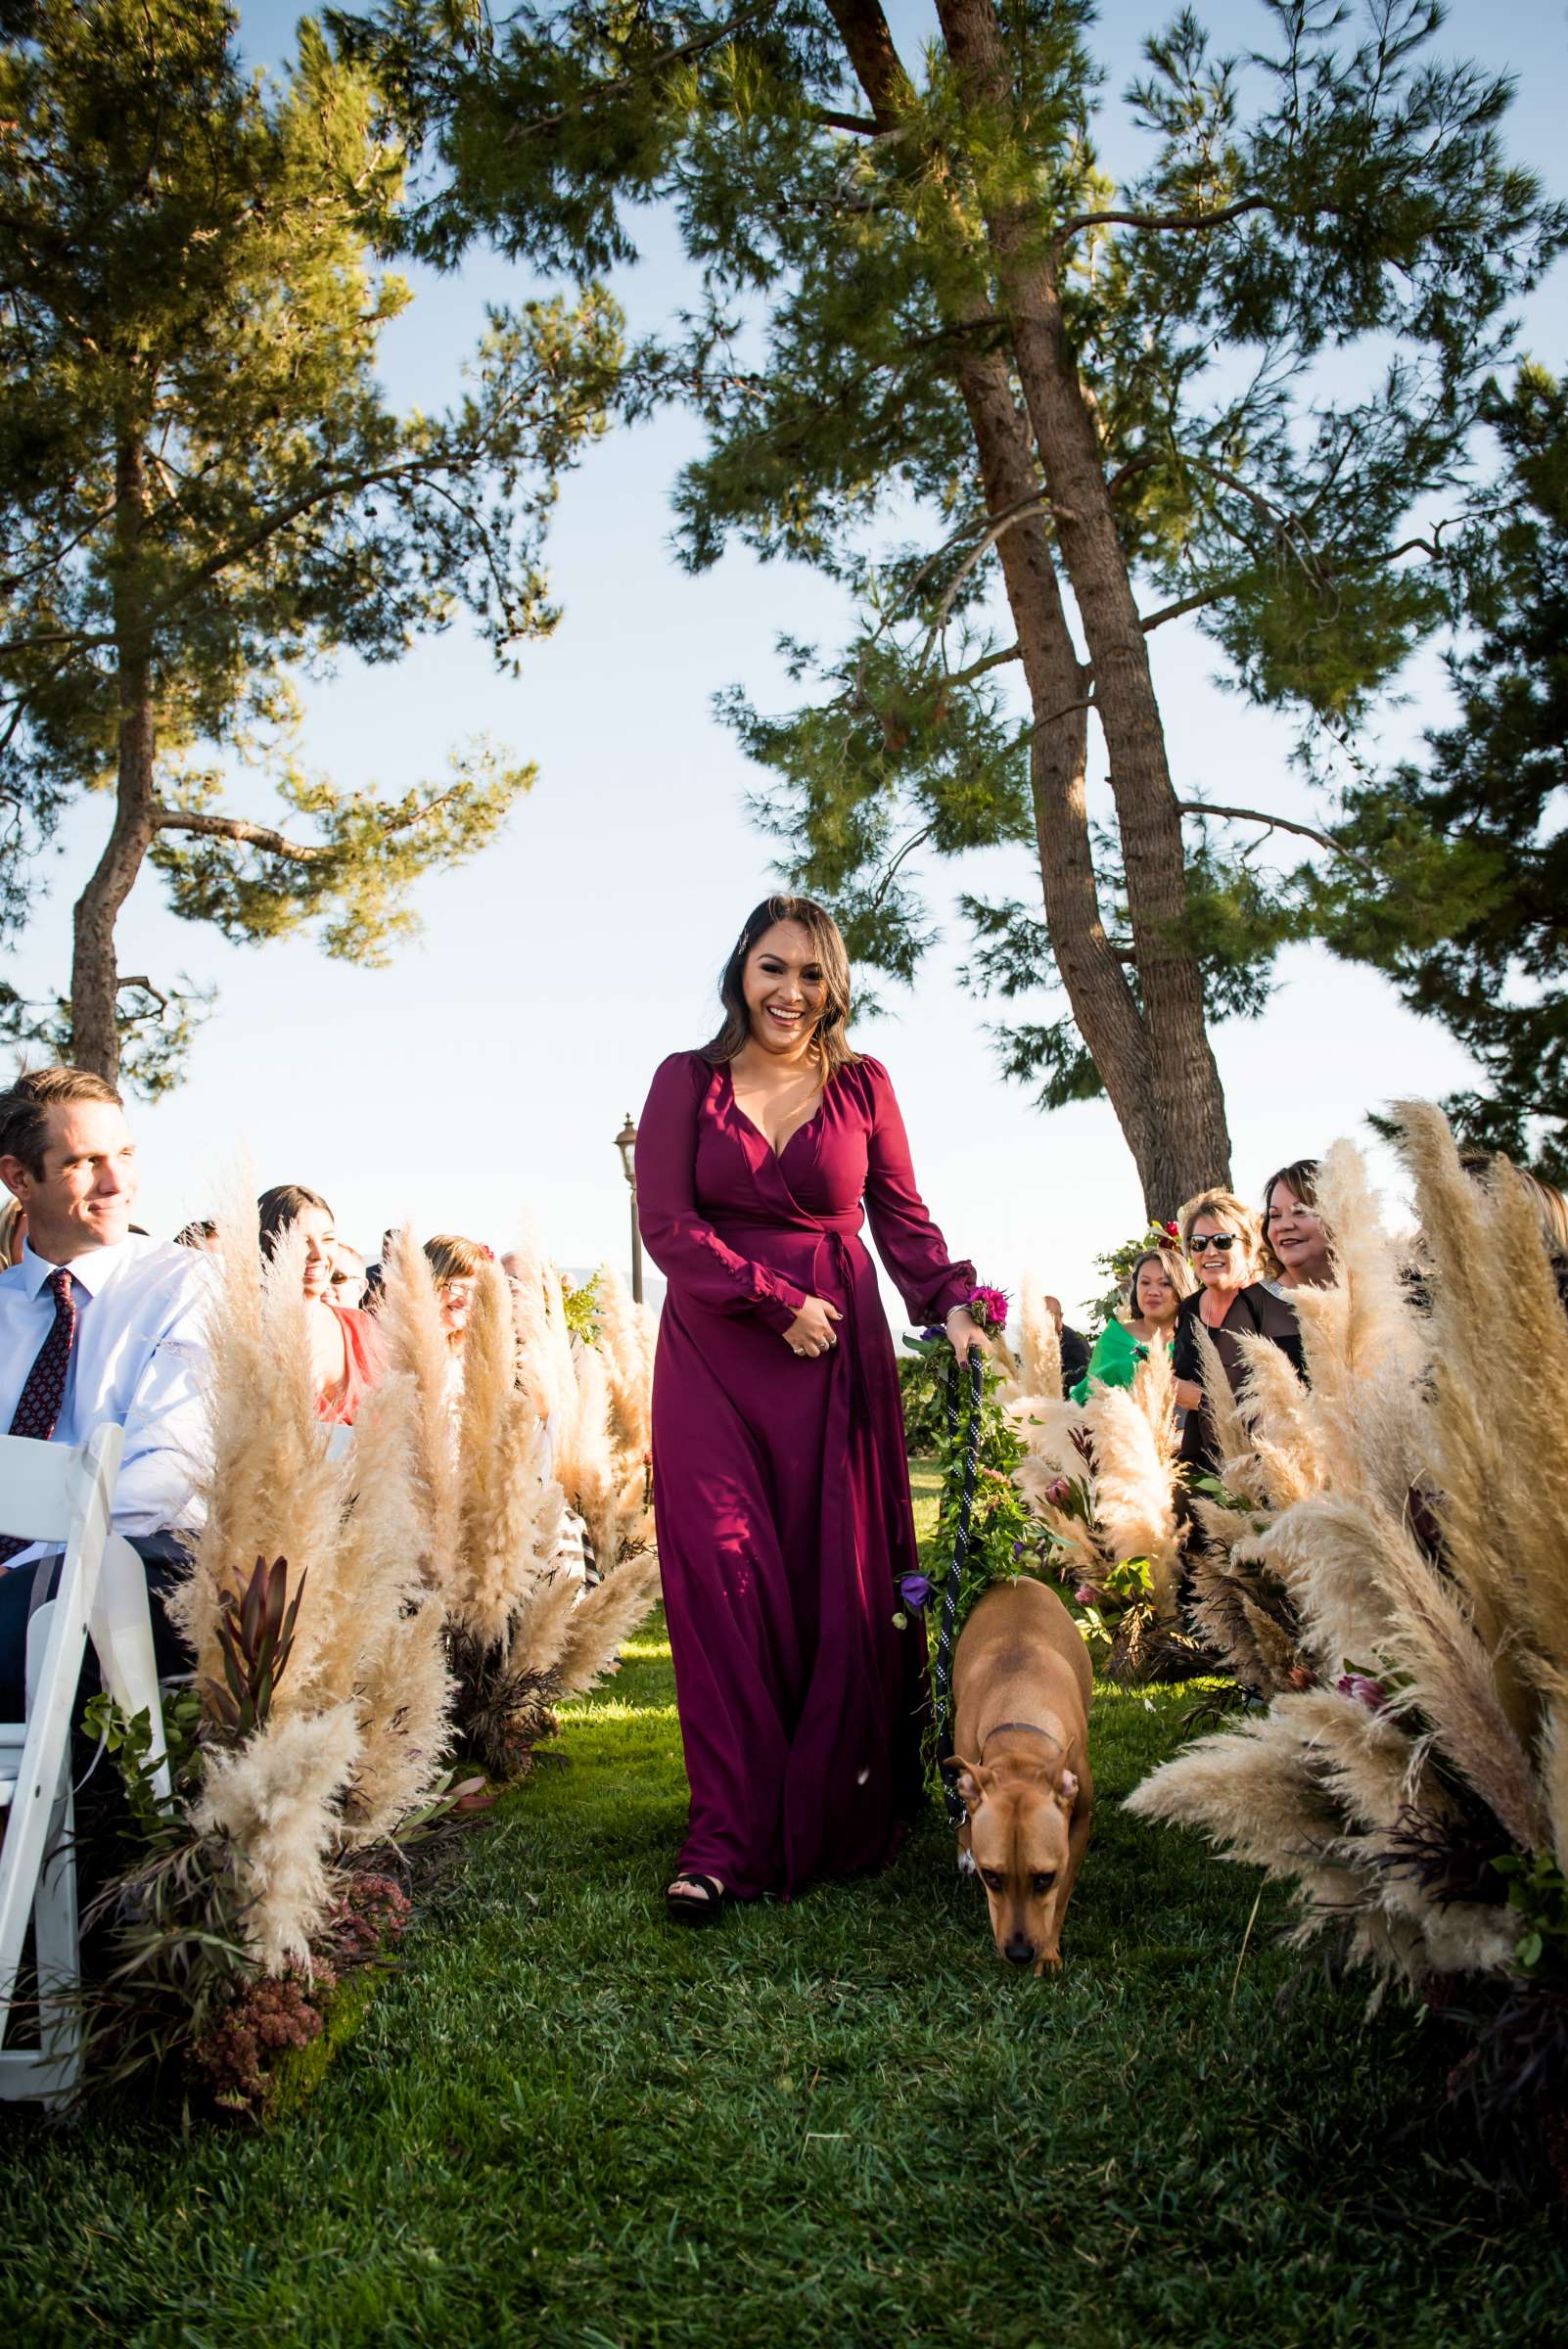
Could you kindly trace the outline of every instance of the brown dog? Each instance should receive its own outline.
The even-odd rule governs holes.
[[[959,1866],[977,1871],[986,1889],[997,1952],[1015,1964],[1032,1963],[1036,1974],[1059,1967],[1061,1928],[1091,1830],[1092,1785],[1087,1753],[1087,1724],[1093,1679],[1082,1635],[1059,1596],[1038,1582],[1024,1579],[989,1589],[970,1613],[957,1644],[953,1667],[955,1770],[969,1818],[959,1831]]]

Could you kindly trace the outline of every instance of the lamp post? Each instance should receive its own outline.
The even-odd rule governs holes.
[[[633,1302],[640,1306],[643,1301],[643,1277],[642,1249],[638,1217],[634,1151],[637,1138],[637,1128],[628,1110],[623,1127],[615,1140],[622,1157],[623,1170],[630,1191],[631,1287]]]

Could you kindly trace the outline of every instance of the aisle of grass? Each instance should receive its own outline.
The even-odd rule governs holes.
[[[1174,1739],[1185,1698],[1100,1692],[1094,1731],[1103,1808],[1057,1982],[1018,1978],[992,1957],[978,1896],[955,1880],[947,1835],[932,1821],[889,1877],[730,1916],[715,1934],[676,1934],[658,1898],[682,1817],[683,1789],[667,1647],[650,1630],[607,1692],[573,1711],[560,1766],[544,1766],[479,1836],[305,2114],[259,2137],[199,2128],[186,2139],[133,2109],[100,2110],[68,2135],[14,2117],[0,2125],[8,2201],[0,2337],[17,2343],[536,2344],[565,2349],[804,2349],[816,2344],[979,2343],[999,2349],[1118,2349],[1144,2344],[1528,2344],[1551,2338],[1564,2306],[1565,2263],[1545,2222],[1489,2196],[1431,2144],[1432,2060],[1412,2023],[1392,2014],[1367,2027],[1360,1993],[1313,1980],[1291,1997],[1269,1900],[1247,1936],[1256,1880],[1121,1814],[1116,1800]]]

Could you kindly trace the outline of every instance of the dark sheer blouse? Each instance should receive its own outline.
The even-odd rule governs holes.
[[[1222,1321],[1209,1330],[1233,1394],[1239,1391],[1245,1374],[1244,1357],[1236,1340],[1248,1336],[1268,1337],[1285,1353],[1299,1376],[1305,1376],[1305,1358],[1298,1317],[1292,1305],[1260,1283],[1236,1290]],[[1180,1301],[1173,1349],[1174,1376],[1203,1386],[1203,1372],[1197,1338],[1202,1289]],[[1181,1446],[1181,1458],[1212,1470],[1217,1464],[1217,1448],[1210,1414],[1206,1408],[1188,1411]]]

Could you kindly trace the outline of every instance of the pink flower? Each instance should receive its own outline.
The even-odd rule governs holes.
[[[1099,1602],[1102,1594],[1092,1586],[1084,1583],[1077,1588],[1074,1594],[1076,1602],[1084,1606],[1096,1606]]]
[[[1069,1479],[1064,1476],[1059,1476],[1044,1488],[1044,1497],[1049,1504],[1059,1508],[1066,1505],[1071,1496],[1072,1487]]]
[[[1387,1701],[1387,1693],[1382,1683],[1369,1676],[1357,1672],[1349,1672],[1338,1679],[1335,1683],[1336,1691],[1361,1704],[1374,1713],[1383,1709]]]
[[[968,1301],[968,1309],[974,1320],[984,1331],[1000,1331],[1005,1329],[1009,1302],[1006,1293],[993,1286],[981,1285],[976,1288]]]

